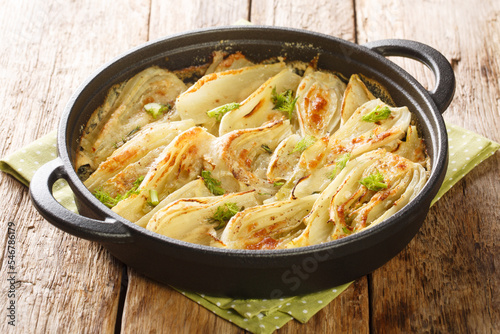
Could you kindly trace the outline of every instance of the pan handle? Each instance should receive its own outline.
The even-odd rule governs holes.
[[[455,91],[455,78],[452,66],[444,56],[437,50],[425,44],[414,41],[399,39],[385,39],[364,44],[364,46],[384,56],[398,56],[407,57],[423,63],[431,69],[436,79],[436,83],[434,89],[429,92],[439,111],[443,113],[447,108],[451,102]]]
[[[30,183],[30,194],[33,204],[43,217],[52,224],[62,230],[78,237],[98,242],[123,243],[132,241],[132,237],[129,231],[124,225],[112,218],[107,218],[103,221],[93,219],[79,215],[65,208],[54,199],[52,192],[52,187],[57,180],[62,178],[68,180],[68,176],[63,163],[58,157],[39,168]]]

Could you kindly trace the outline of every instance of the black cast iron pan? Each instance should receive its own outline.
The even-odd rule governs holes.
[[[258,26],[244,26],[207,29],[171,36],[136,48],[107,64],[85,82],[72,97],[67,105],[59,127],[58,140],[59,157],[45,165],[35,174],[30,187],[33,203],[44,218],[61,229],[79,237],[99,242],[121,261],[155,280],[181,288],[213,295],[222,295],[240,298],[273,298],[314,292],[345,283],[367,274],[382,265],[401,251],[417,233],[427,214],[431,201],[440,187],[446,172],[448,151],[446,130],[441,114],[450,103],[454,93],[455,83],[452,68],[443,55],[427,45],[405,40],[385,40],[369,43],[362,46],[329,36],[300,30]],[[319,54],[318,66],[323,69],[334,70],[348,76],[354,73],[361,73],[378,81],[387,88],[397,104],[408,106],[415,115],[426,143],[432,166],[429,180],[419,195],[399,212],[375,227],[329,243],[294,249],[265,251],[227,250],[191,244],[159,235],[138,226],[117,215],[101,203],[89,192],[78,178],[72,164],[78,144],[81,129],[92,113],[102,102],[108,89],[114,84],[125,80],[147,67],[157,65],[173,70],[207,62],[213,50],[241,51],[248,57],[257,61],[280,55],[290,60],[309,61]],[[436,78],[435,90],[427,91],[415,79],[383,56],[401,56],[415,59],[430,67]],[[68,211],[55,201],[51,192],[53,183],[60,178],[67,180],[74,192],[80,215]]]

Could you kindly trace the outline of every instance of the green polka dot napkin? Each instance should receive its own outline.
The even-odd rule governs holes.
[[[309,319],[344,291],[352,282],[331,289],[303,296],[267,300],[265,299],[255,300],[236,300],[229,298],[212,297],[201,294],[178,291],[219,316],[244,329],[253,333],[270,333],[280,328],[292,319],[296,319],[302,323],[306,323]]]
[[[287,298],[267,300],[236,300],[228,298],[213,297],[200,294],[178,291],[223,318],[236,325],[253,333],[271,333],[293,319],[305,323],[315,314],[329,303],[348,287],[350,283],[341,286],[312,294]],[[499,149],[500,145],[474,133],[453,125],[447,124],[449,140],[449,165],[445,180],[433,203],[438,199],[465,175],[481,162],[493,154]],[[35,172],[40,166],[56,157],[56,133],[55,131],[0,160],[0,170],[11,175],[24,184],[28,185]],[[71,191],[64,180],[60,180],[54,185],[53,192],[55,197],[62,204],[69,209],[76,212],[76,208]]]
[[[487,158],[492,155],[500,148],[499,144],[477,134],[454,125],[447,123],[446,126],[448,134],[449,152],[449,160],[448,169],[443,183],[438,193],[431,204],[433,204],[437,201],[455,184],[480,163]]]

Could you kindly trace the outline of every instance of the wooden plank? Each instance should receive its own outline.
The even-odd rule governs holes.
[[[500,157],[499,153],[476,168],[460,182],[433,207],[421,230],[416,237],[400,255],[372,275],[370,289],[372,293],[371,330],[376,333],[426,332],[475,333],[498,332],[500,328],[499,300],[497,294],[500,282],[494,266],[499,252],[498,248],[500,200],[499,193]],[[444,116],[446,120],[484,135],[496,141],[500,140],[499,95],[499,80],[500,66],[496,56],[500,51],[500,4],[496,1],[483,1],[480,6],[472,2],[460,2],[446,1],[434,2],[366,1],[356,1],[359,41],[370,41],[385,38],[406,38],[420,41],[435,47],[443,53],[453,65],[457,79],[457,87],[454,101]],[[432,87],[432,78],[411,60],[398,62],[427,85]]]
[[[249,0],[225,1],[209,1],[196,0],[192,1],[179,1],[174,3],[170,1],[152,1],[149,29],[149,39],[152,40],[172,34],[197,29],[221,26],[230,25],[242,19],[248,19],[249,5]]]
[[[354,10],[352,1],[330,1],[326,0],[308,1],[301,1],[253,0],[252,3],[250,19],[252,23],[260,25],[269,25],[290,27],[318,32],[338,37],[354,42],[355,38]]]
[[[152,332],[163,332],[167,327],[171,333],[235,333],[242,332],[239,328],[226,321],[167,286],[159,284],[148,279],[132,270],[129,270],[129,280],[123,314],[121,328],[124,333],[133,333],[142,332],[146,328]],[[152,2],[149,30],[149,39],[156,39],[170,34],[202,28],[216,26],[229,25],[239,20],[248,18],[248,1],[237,1],[233,2],[215,1],[209,2],[198,0],[197,1],[177,2],[173,7],[171,2],[156,1]]]
[[[3,46],[0,50],[0,74],[2,81],[0,89],[1,110],[0,154],[4,156],[56,128],[60,116],[67,100],[82,81],[101,65],[119,53],[146,40],[149,2],[136,3],[138,8],[100,1],[72,2],[60,1],[4,1],[0,15],[0,38]],[[0,274],[0,303],[2,318],[0,322],[0,332],[35,333],[82,332],[114,333],[121,279],[122,266],[97,244],[75,238],[51,226],[32,207],[26,188],[10,177],[2,173],[0,187],[1,226],[2,270]],[[9,221],[15,222],[16,327],[9,326],[6,320],[6,311],[9,300],[7,294],[9,290],[6,252],[7,226]]]
[[[126,300],[123,312],[122,333],[142,333],[146,328],[150,332],[154,332],[163,333],[167,328],[170,333],[240,333],[244,331],[224,320],[170,287],[151,280],[137,273],[133,270],[129,269],[129,280]]]
[[[352,42],[356,41],[355,17],[354,13],[353,2],[347,1],[309,1],[305,2],[289,1],[276,1],[252,0],[251,22],[256,24],[282,26],[303,29],[327,34],[345,39]],[[366,278],[362,278],[352,286],[304,325],[294,321],[290,322],[279,331],[279,333],[337,333],[341,332],[368,333],[369,329],[369,303],[368,286]]]
[[[122,330],[126,333],[133,333],[145,328],[159,331],[164,328],[169,328],[172,332],[181,333],[187,333],[195,331],[210,332],[239,333],[240,329],[223,320],[170,288],[159,285],[147,279],[131,270],[123,315]],[[366,277],[352,286],[305,325],[295,322],[291,322],[278,332],[288,333],[300,331],[306,333],[316,333],[318,329],[326,333],[339,330],[363,333],[368,332],[368,298]],[[150,32],[150,36],[154,38],[173,32],[208,26],[203,20],[199,21],[200,14],[196,13],[189,17],[182,19],[191,21],[186,23],[182,20],[175,21],[180,27],[159,24],[155,24],[154,13],[165,11],[160,9],[156,10],[153,4],[151,29],[162,29],[157,33]],[[259,24],[271,24],[263,19],[265,15],[272,16],[281,11],[281,7],[275,12],[270,13],[262,10],[267,3],[252,2],[252,22]],[[350,24],[350,30],[339,22],[337,29],[331,29],[352,41],[354,38],[353,15],[351,15]],[[245,15],[231,7],[225,15],[202,15],[207,18],[232,16],[233,20]],[[344,12],[349,9],[352,14],[352,6],[345,8],[345,3],[328,6],[330,12]],[[280,17],[280,25],[292,26],[298,22],[284,17]],[[169,17],[178,17],[180,13],[175,10],[158,17],[165,17],[164,22],[170,22]],[[306,13],[312,13],[320,6],[316,3],[308,9]],[[316,31],[325,31],[324,27],[316,27]],[[218,13],[221,7],[213,3],[209,5],[218,8]],[[281,2],[280,6],[291,7],[285,2]],[[354,317],[361,321],[351,321]],[[241,9],[242,5],[234,7]],[[186,13],[187,8],[181,10]],[[314,27],[311,21],[309,26]],[[227,24],[232,21],[220,23]]]
[[[327,333],[369,333],[368,312],[369,307],[367,278],[363,277],[356,281],[338,297],[325,307],[306,323],[302,324],[296,321],[291,321],[284,326],[277,332],[281,334],[308,333],[306,334]]]

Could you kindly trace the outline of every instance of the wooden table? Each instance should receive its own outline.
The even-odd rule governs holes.
[[[243,18],[261,24],[302,28],[329,34],[359,43],[386,38],[408,38],[428,44],[440,50],[452,64],[457,77],[456,97],[445,115],[446,120],[500,142],[500,1],[488,0],[477,3],[470,1],[402,1],[364,0],[349,1],[325,0],[293,1],[289,0],[187,1],[132,0],[126,1],[3,0],[1,4],[0,21],[0,94],[1,108],[0,155],[5,156],[56,128],[65,103],[80,83],[102,64],[130,48],[166,35],[204,27],[227,25]],[[432,208],[420,232],[401,254],[378,270],[359,280],[306,324],[290,322],[278,333],[365,333],[412,332],[487,333],[500,331],[499,266],[500,210],[499,153],[475,169],[454,187]],[[6,268],[7,222],[15,222],[17,243],[17,310],[16,329],[18,333],[108,333],[112,332],[137,333],[242,333],[239,328],[223,320],[171,289],[148,280],[114,259],[97,244],[70,236],[48,224],[33,208],[26,188],[9,176],[0,173],[2,271],[0,275],[0,332],[12,331],[6,320],[8,278]],[[414,61],[397,61],[429,89],[434,84],[431,72]],[[128,275],[128,285],[123,284],[125,271]]]

